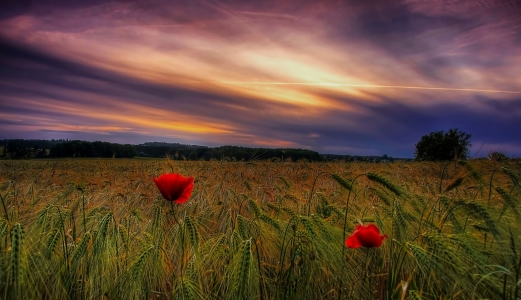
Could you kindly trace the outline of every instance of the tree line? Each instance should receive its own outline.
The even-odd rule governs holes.
[[[209,147],[205,146],[174,144],[154,142],[139,145],[121,144],[97,141],[93,142],[77,140],[70,141],[66,140],[53,141],[31,140],[3,140],[3,157],[12,159],[77,157],[88,158],[119,158],[146,157],[161,158],[168,157],[174,160],[220,160],[237,161],[260,160],[286,160],[297,161],[303,159],[310,161],[318,161],[322,158],[319,153],[311,150],[287,148],[283,149],[254,148],[234,146]]]
[[[50,141],[42,140],[23,140],[19,139],[15,140],[2,140],[3,149],[2,156],[6,158],[15,159],[39,158],[80,157],[127,158],[136,157],[136,152],[133,145],[127,144],[123,145],[114,143],[96,141],[92,142],[76,140],[71,141],[65,140],[54,140]]]
[[[320,161],[343,160],[347,161],[392,162],[393,158],[386,155],[379,157],[372,156],[322,155],[315,151],[302,149],[288,148],[282,149],[239,147],[241,146],[226,146],[212,147],[193,145],[185,145],[177,143],[151,142],[138,145],[109,143],[100,141],[92,142],[76,140],[18,140],[0,140],[0,146],[4,146],[3,151],[3,157],[10,158],[81,157],[126,158],[138,157],[169,158],[175,160],[214,160],[239,161],[262,160],[293,161],[305,160],[310,161]],[[415,152],[414,156],[416,160],[431,161],[442,161],[466,159],[470,157],[471,135],[456,128],[446,131],[436,131],[421,137],[420,141],[415,145]],[[488,155],[488,159],[499,160],[510,159],[505,154],[498,152],[493,152]]]
[[[217,147],[195,146],[156,146],[136,145],[135,148],[139,156],[150,157],[163,157],[167,156],[171,159],[178,160],[213,160],[239,161],[260,160],[276,160],[287,161],[285,160],[297,161],[303,159],[310,161],[320,161],[321,157],[319,153],[311,150],[288,148],[283,149],[255,148],[235,146],[221,146]]]
[[[52,157],[83,157],[92,158],[96,157],[107,158],[130,158],[135,157],[137,153],[133,145],[129,144],[120,144],[98,141],[92,142],[75,140],[70,142],[59,143],[50,149],[49,156]]]

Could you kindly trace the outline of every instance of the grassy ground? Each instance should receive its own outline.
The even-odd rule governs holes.
[[[0,298],[5,299],[447,299],[515,299],[519,294],[521,250],[519,211],[521,164],[517,161],[498,162],[480,161],[441,163],[400,162],[389,164],[349,163],[288,163],[172,162],[164,160],[121,160],[0,161]],[[151,178],[171,171],[196,178],[194,193],[186,204],[173,207],[162,198]],[[345,248],[345,239],[359,222],[374,223],[389,237],[380,248]]]

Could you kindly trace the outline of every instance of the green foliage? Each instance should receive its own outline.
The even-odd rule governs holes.
[[[469,151],[471,135],[456,128],[450,129],[446,132],[442,131],[432,132],[428,135],[422,136],[419,142],[415,146],[415,159],[419,160],[432,161],[440,160],[444,161],[456,159],[466,159],[470,153]]]

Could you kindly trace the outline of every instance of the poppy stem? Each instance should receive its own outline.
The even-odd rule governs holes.
[[[178,220],[177,219],[175,214],[175,210],[174,206],[173,201],[170,201],[171,205],[171,214],[172,214],[174,219],[177,224],[179,224]]]
[[[181,241],[182,239],[181,246],[182,249],[181,254],[181,262],[180,266],[181,280],[181,288],[183,292],[183,296],[185,293],[184,281],[182,273],[184,269],[185,251],[185,246],[184,229],[184,225],[183,228],[179,227],[181,231]],[[171,212],[175,221],[175,223],[181,226],[181,225],[177,219],[175,214],[175,210],[173,201],[170,201],[171,205]]]
[[[365,248],[364,251],[365,252],[364,269],[362,280],[362,285],[365,285],[368,275],[369,267],[370,269],[371,259],[372,257],[374,252],[374,248]],[[364,290],[362,287],[362,291]],[[370,289],[367,290],[370,291]]]
[[[356,176],[352,181],[350,186],[346,203],[345,214],[343,230],[343,237],[344,241],[346,238],[347,220],[349,205],[350,195],[353,188],[353,186],[356,180],[360,177],[364,175],[366,175],[366,173],[364,173]],[[342,259],[344,256],[345,250],[345,246],[343,246],[342,255]]]

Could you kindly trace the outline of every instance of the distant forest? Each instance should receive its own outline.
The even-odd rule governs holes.
[[[281,149],[240,147],[236,146],[226,146],[212,147],[174,143],[156,142],[149,142],[137,145],[112,143],[97,141],[93,142],[76,140],[33,140],[15,139],[7,140],[0,140],[0,145],[3,149],[1,154],[4,159],[51,158],[77,157],[88,158],[125,158],[142,157],[161,158],[168,157],[173,160],[208,160],[242,161],[259,160],[286,161],[297,161],[301,160],[314,161],[344,160],[353,161],[392,161],[393,159],[385,155],[380,157],[374,156],[364,156],[336,155],[320,154],[316,151],[301,149],[287,148]]]

